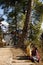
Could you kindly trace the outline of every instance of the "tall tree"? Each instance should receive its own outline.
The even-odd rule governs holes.
[[[20,39],[18,45],[19,43],[20,47],[24,47],[24,40],[26,37],[27,32],[28,28],[28,25],[30,21],[30,17],[31,9],[31,4],[32,0],[28,0],[27,9],[26,18],[24,24],[23,31]],[[30,28],[30,25],[29,26]]]

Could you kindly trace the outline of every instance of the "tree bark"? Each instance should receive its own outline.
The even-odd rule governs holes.
[[[18,43],[20,47],[24,47],[24,38],[26,38],[27,31],[30,26],[30,24],[28,28],[28,25],[30,20],[31,8],[31,4],[32,0],[28,0],[27,9],[26,18],[24,24],[23,30],[20,40],[19,38],[19,43]]]

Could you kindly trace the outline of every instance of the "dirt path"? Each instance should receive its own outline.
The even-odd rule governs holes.
[[[16,65],[34,65],[34,63],[33,63],[28,60],[25,57],[24,55],[26,54],[20,48],[17,48],[17,49],[16,48],[0,48],[0,65],[15,65],[16,64]],[[24,59],[23,58],[24,57]],[[19,59],[19,60],[18,60]],[[20,59],[21,59],[21,60]],[[23,60],[22,60],[23,59]],[[26,60],[25,59],[26,59]]]

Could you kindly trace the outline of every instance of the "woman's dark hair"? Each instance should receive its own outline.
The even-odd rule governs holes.
[[[38,50],[36,46],[35,48],[37,50]]]

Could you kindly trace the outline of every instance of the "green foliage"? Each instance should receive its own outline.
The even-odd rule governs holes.
[[[39,0],[36,0],[35,3],[35,7],[34,7],[37,12],[41,14],[42,12],[43,14],[43,6],[42,2],[39,2]]]
[[[7,18],[7,21],[11,20],[11,24],[10,25],[11,28],[10,28],[10,32],[12,29],[14,30],[16,26],[16,30],[17,28],[22,28],[23,29],[23,26],[24,26],[24,20],[25,20],[26,11],[27,11],[27,3],[28,3],[28,0],[0,0],[0,6],[2,6],[2,9],[4,9],[4,13],[8,18]],[[34,0],[35,3],[34,3],[34,6],[33,6],[33,13],[35,9],[35,13],[33,14],[34,16],[31,17],[34,17],[32,19],[35,18],[35,20],[31,22],[33,22],[33,24],[32,23],[30,24],[30,35],[29,36],[30,39],[31,39],[34,43],[37,43],[37,42],[39,43],[38,41],[39,41],[39,35],[40,35],[40,27],[42,22],[39,22],[40,21],[40,16],[41,16],[41,14],[43,13],[43,4],[41,2],[39,2],[39,0]],[[26,44],[30,43],[27,41]],[[13,27],[12,25],[14,25]],[[10,9],[11,9],[11,12]],[[38,21],[38,22],[37,21]]]
[[[35,43],[39,41],[40,32],[40,28],[41,24],[40,22],[36,25],[30,24],[30,34],[29,38],[34,42],[35,42]]]
[[[42,21],[43,20],[41,16],[42,16],[43,10],[43,5],[40,1],[39,3],[39,0],[35,0],[34,2],[34,6],[32,8],[33,13],[32,11],[32,18],[31,16],[32,20],[31,19],[32,22],[30,24],[30,32],[29,39],[34,43],[40,46],[41,44],[40,40],[40,36],[41,30],[40,29]]]

